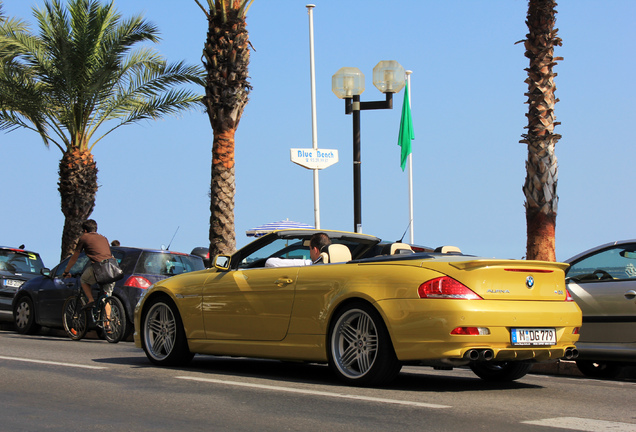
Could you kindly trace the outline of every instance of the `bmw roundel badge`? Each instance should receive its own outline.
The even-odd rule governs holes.
[[[533,288],[535,282],[533,276],[529,275],[526,279],[526,285],[529,289]]]

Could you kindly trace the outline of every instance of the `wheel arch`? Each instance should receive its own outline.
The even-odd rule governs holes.
[[[157,301],[165,301],[171,304],[178,312],[181,323],[184,327],[186,334],[188,334],[184,323],[182,317],[182,312],[180,309],[178,304],[173,297],[169,291],[157,290],[146,295],[143,299],[139,313],[139,330],[142,346],[145,342],[143,335],[140,333],[143,333],[143,323],[146,315],[151,305],[152,305]]]
[[[34,322],[38,325],[39,312],[36,307],[36,302],[33,295],[30,293],[25,291],[17,293],[12,301],[11,314],[15,321],[14,311],[15,313],[15,308],[20,300],[25,297],[29,298],[33,307],[33,312]]]
[[[343,309],[357,303],[362,303],[366,304],[375,310],[379,314],[382,321],[389,334],[389,338],[394,351],[395,347],[393,340],[392,329],[383,310],[379,308],[376,302],[364,296],[351,296],[342,299],[338,304],[333,307],[326,321],[327,322],[325,336],[325,349],[329,350],[329,340],[332,327],[334,323],[334,319],[339,313]]]

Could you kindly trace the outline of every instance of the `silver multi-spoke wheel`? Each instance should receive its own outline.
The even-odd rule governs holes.
[[[163,365],[181,365],[185,364],[191,360],[193,356],[189,350],[182,323],[176,307],[170,300],[165,300],[158,298],[149,303],[147,312],[143,314],[142,325],[143,347],[150,361],[156,364]]]
[[[375,308],[364,302],[354,302],[343,308],[335,314],[329,333],[329,362],[332,369],[340,378],[350,384],[361,385],[369,385],[384,384],[393,380],[401,370],[401,365],[396,356],[386,327],[380,315]]]
[[[157,303],[148,311],[144,325],[144,337],[148,354],[158,361],[165,360],[172,352],[174,348],[176,336],[176,323],[175,318],[170,308],[164,303]]]
[[[371,317],[365,312],[359,309],[353,309],[348,311],[340,317],[335,326],[335,330],[332,335],[332,354],[337,367],[346,377],[356,379],[366,374],[372,367],[375,361],[378,350],[378,331]]]

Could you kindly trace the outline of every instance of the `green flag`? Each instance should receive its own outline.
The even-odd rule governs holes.
[[[406,83],[405,88],[404,96],[398,140],[398,144],[401,148],[401,167],[403,171],[405,170],[407,158],[411,153],[411,142],[414,138],[412,119],[409,100],[409,94],[408,83]]]

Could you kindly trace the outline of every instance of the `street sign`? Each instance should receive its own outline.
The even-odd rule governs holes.
[[[308,169],[324,169],[338,162],[338,150],[328,149],[315,149],[311,148],[305,149],[295,149],[290,149],[291,161],[299,165]]]

